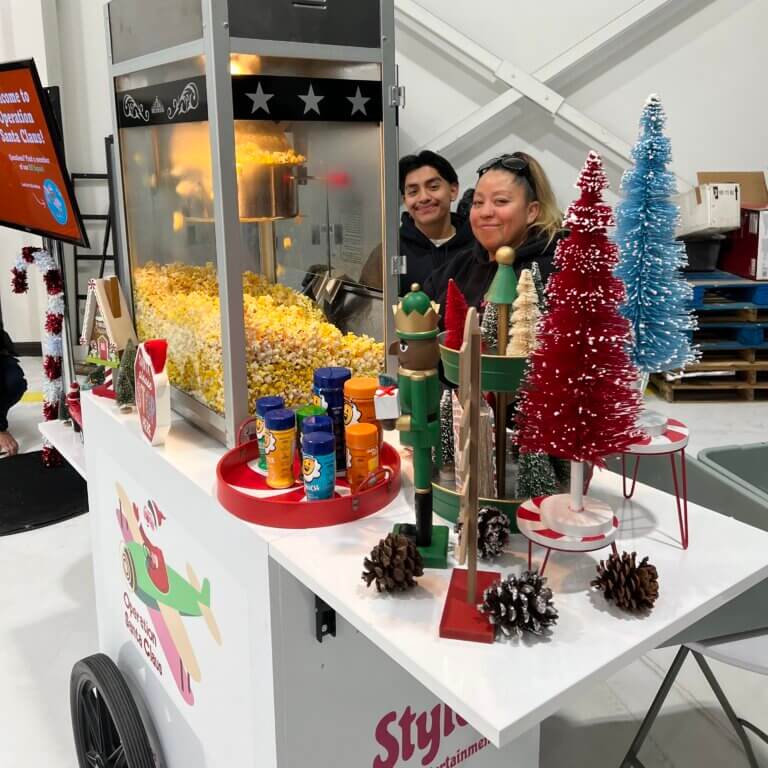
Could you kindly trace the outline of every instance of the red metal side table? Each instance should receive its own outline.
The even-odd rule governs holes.
[[[687,483],[685,457],[685,449],[689,440],[689,429],[683,422],[669,418],[663,434],[651,437],[649,436],[629,447],[621,456],[623,493],[625,498],[630,499],[634,495],[640,461],[643,456],[669,456],[675,492],[682,547],[687,550],[689,542]],[[631,486],[627,492],[627,472],[626,465],[628,456],[635,456]],[[679,484],[676,462],[679,454],[681,464],[680,474],[681,481]]]

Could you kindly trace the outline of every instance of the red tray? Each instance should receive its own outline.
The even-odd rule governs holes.
[[[380,449],[380,469],[364,481],[358,490],[351,489],[345,477],[337,477],[335,498],[319,501],[306,501],[303,484],[298,480],[292,487],[277,491],[267,486],[265,473],[257,468],[259,453],[257,439],[241,442],[245,427],[253,420],[249,420],[241,426],[238,445],[223,456],[217,466],[217,498],[224,508],[234,515],[249,522],[270,527],[296,529],[324,527],[346,523],[372,515],[392,502],[400,490],[400,456],[394,448],[385,442]],[[297,457],[294,469],[295,476],[300,477],[300,465]]]

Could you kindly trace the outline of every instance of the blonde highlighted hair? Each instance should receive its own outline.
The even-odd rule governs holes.
[[[550,244],[562,227],[563,214],[558,206],[555,196],[548,178],[541,164],[532,156],[524,152],[518,151],[511,155],[526,161],[528,165],[528,170],[533,183],[533,189],[525,175],[508,170],[510,174],[514,176],[517,184],[522,184],[526,190],[527,203],[537,201],[539,205],[539,212],[537,218],[528,228],[535,234],[546,235]],[[496,170],[507,170],[500,164]]]
[[[541,164],[534,158],[526,153],[516,151],[515,155],[528,161],[531,176],[536,190],[529,190],[529,195],[539,202],[540,209],[537,217],[531,228],[537,233],[546,235],[550,243],[562,228],[562,213],[558,206],[556,198],[548,178]]]

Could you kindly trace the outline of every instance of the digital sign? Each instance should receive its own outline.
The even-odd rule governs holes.
[[[34,60],[0,63],[0,225],[18,229],[85,247],[89,246],[87,237],[64,161],[62,141],[47,96],[42,87]]]

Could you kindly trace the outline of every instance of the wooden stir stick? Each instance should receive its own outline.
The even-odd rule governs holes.
[[[462,484],[460,503],[460,519],[462,523],[462,533],[459,540],[458,555],[459,564],[467,563],[467,603],[474,604],[476,600],[478,529],[479,461],[479,442],[477,438],[480,420],[481,336],[476,309],[470,308],[466,316],[463,341],[459,354],[459,398],[462,408],[459,436],[461,450],[460,473]]]

